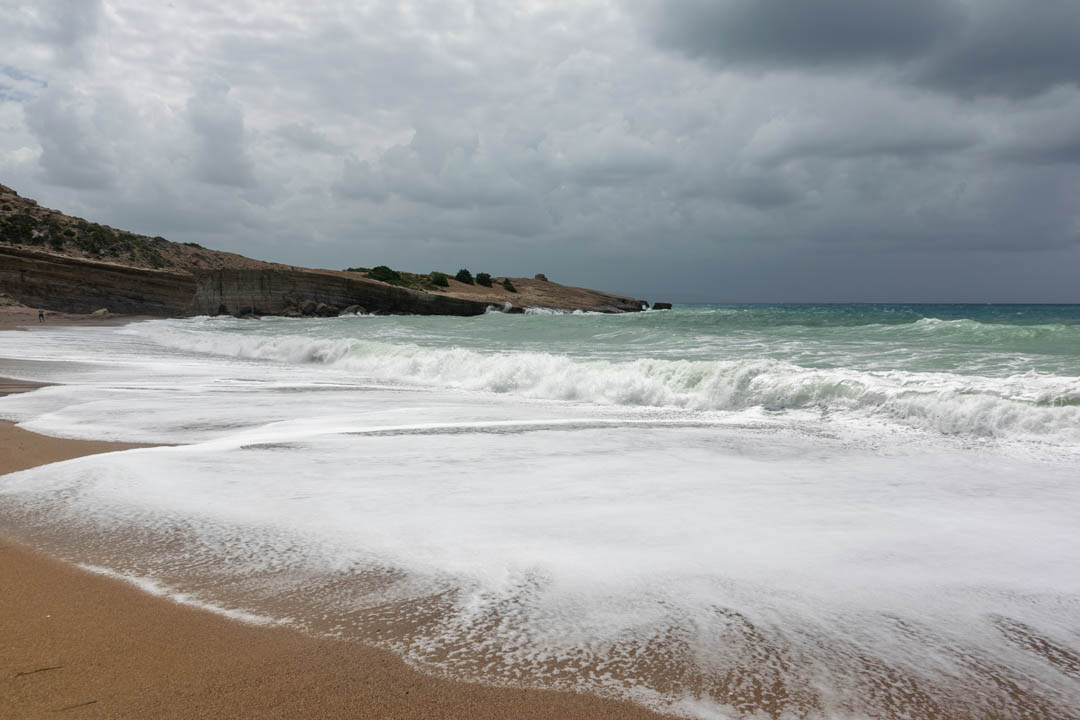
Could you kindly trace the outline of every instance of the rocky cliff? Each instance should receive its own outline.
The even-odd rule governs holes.
[[[0,290],[28,306],[61,312],[88,313],[103,308],[115,313],[163,316],[191,315],[192,300],[196,293],[197,281],[190,273],[140,268],[70,257],[42,251],[0,245]]]
[[[246,270],[195,270],[196,285],[190,306],[185,314],[275,314],[291,313],[304,314],[304,303],[314,304],[316,313],[320,306],[338,312],[356,305],[369,312],[467,316],[483,314],[489,308],[489,303],[417,291],[346,274],[311,270],[270,268]]]
[[[335,314],[353,305],[370,312],[475,316],[486,311],[488,303],[431,294],[339,274],[287,269],[196,269],[192,271],[155,270],[71,257],[25,248],[0,246],[0,290],[28,306],[61,312],[87,313],[106,307],[110,312],[168,317],[177,316],[231,314],[303,314],[302,307],[307,302],[324,314]]]
[[[437,288],[427,276],[408,276],[413,288],[371,278],[365,272],[320,270],[264,262],[233,254],[136,234],[65,215],[21,196],[0,184],[0,290],[27,305],[60,312],[86,313],[105,308],[114,313],[162,316],[272,314],[335,314],[349,308],[361,308],[368,312],[466,316],[482,314],[491,306],[519,311],[525,307],[616,312],[641,310],[641,301],[535,279],[513,278],[514,293],[499,285],[484,288],[449,280]]]

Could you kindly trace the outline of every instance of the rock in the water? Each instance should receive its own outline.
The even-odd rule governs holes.
[[[316,308],[315,313],[321,317],[336,317],[339,313],[338,308],[323,303],[319,303]]]
[[[303,317],[303,314],[297,310],[293,309],[289,309],[282,312],[281,315],[284,317],[296,318]]]
[[[313,315],[317,313],[318,304],[311,299],[300,302],[298,307],[300,312],[304,315]]]
[[[652,310],[668,310],[672,309],[672,304],[663,302],[655,302],[652,306]]]
[[[105,317],[110,314],[108,308],[101,308],[90,313],[93,317]]]
[[[352,314],[366,314],[367,312],[365,308],[359,305],[350,305],[343,310],[341,314],[345,315]]]

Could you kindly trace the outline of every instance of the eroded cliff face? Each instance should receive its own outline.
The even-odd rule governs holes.
[[[189,314],[281,314],[307,301],[325,305],[340,311],[357,304],[369,312],[470,316],[483,314],[488,309],[488,303],[431,294],[337,273],[283,269],[263,269],[259,270],[195,270],[197,284]]]
[[[0,290],[29,306],[62,312],[87,313],[106,307],[110,312],[168,317],[227,314],[280,314],[308,300],[336,311],[358,305],[371,312],[476,316],[487,311],[488,303],[420,292],[335,273],[286,269],[195,269],[191,271],[154,270],[66,256],[42,251],[0,246]]]
[[[432,281],[433,275],[400,274],[394,283],[372,279],[367,272],[322,270],[270,263],[189,243],[172,243],[161,237],[144,236],[72,217],[20,196],[12,189],[0,184],[0,290],[27,305],[57,312],[86,313],[104,308],[114,313],[169,317],[210,314],[253,315],[296,313],[302,308],[328,316],[357,305],[369,312],[467,316],[483,314],[489,306],[521,313],[526,307],[607,312],[633,312],[641,309],[642,301],[597,291],[560,285],[543,278],[513,278],[510,290],[498,278],[487,286],[465,284],[444,276],[441,287]]]
[[[189,273],[147,269],[95,261],[15,247],[0,247],[0,289],[27,306],[60,312],[87,313],[105,308],[114,313],[149,315],[166,317],[189,314],[196,287],[196,279]]]

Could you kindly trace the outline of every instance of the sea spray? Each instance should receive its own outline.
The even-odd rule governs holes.
[[[219,326],[204,330],[197,324],[148,323],[129,331],[168,347],[240,358],[329,365],[364,380],[513,394],[531,398],[617,405],[683,408],[707,411],[740,411],[755,407],[774,412],[810,409],[851,417],[889,421],[945,434],[1080,443],[1080,377],[1064,377],[1030,371],[1006,376],[801,366],[793,362],[770,358],[710,360],[651,358],[604,360],[524,350],[507,352],[389,342],[358,337],[316,337],[286,333],[238,333]]]
[[[620,316],[493,314],[476,318],[353,317],[315,320],[204,318],[149,322],[122,328],[53,328],[0,335],[0,355],[9,374],[63,384],[0,400],[0,415],[47,434],[179,444],[74,460],[0,478],[0,522],[9,534],[45,543],[49,550],[184,598],[390,648],[422,670],[459,678],[600,692],[695,717],[1075,717],[1080,703],[1080,574],[1075,521],[1080,503],[1077,427],[1080,311],[1061,307],[755,306],[690,308]]]

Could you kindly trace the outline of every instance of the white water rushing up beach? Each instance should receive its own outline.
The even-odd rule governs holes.
[[[175,444],[62,462],[0,478],[0,525],[30,542],[70,559],[179,593],[212,606],[389,647],[425,671],[481,681],[569,688],[625,697],[667,712],[696,717],[1080,718],[1080,317],[1075,309],[991,310],[836,307],[830,308],[689,308],[627,316],[487,316],[473,319],[364,317],[301,321],[209,319],[155,321],[122,328],[60,328],[0,334],[0,374],[63,384],[0,400],[0,415],[35,431],[62,436]]]

